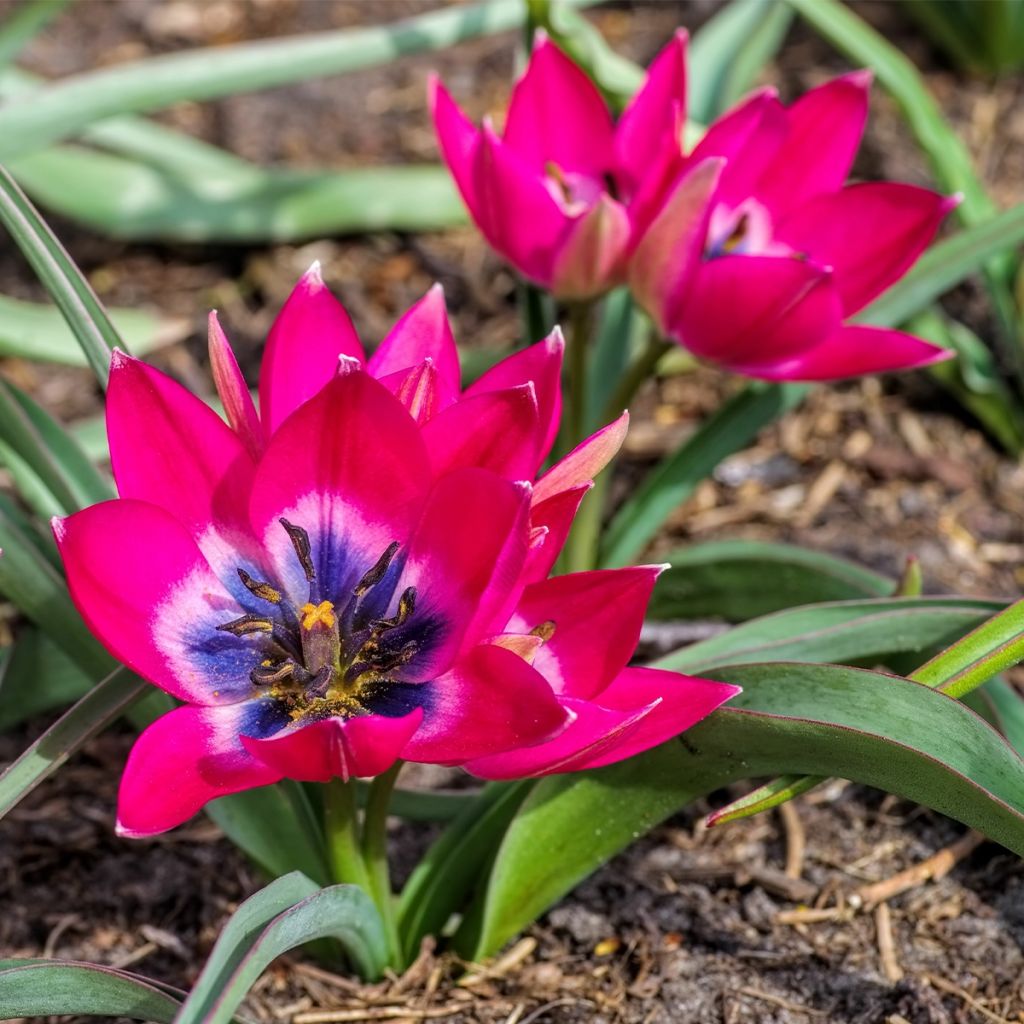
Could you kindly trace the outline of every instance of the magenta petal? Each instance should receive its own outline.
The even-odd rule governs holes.
[[[631,238],[631,222],[624,206],[606,194],[602,194],[594,204],[576,220],[566,236],[552,268],[552,292],[563,300],[582,300],[592,298],[603,293],[621,282],[624,271],[624,262]]]
[[[263,433],[255,406],[230,344],[218,320],[216,311],[211,311],[208,321],[208,348],[214,382],[229,424],[241,440],[253,459],[258,459],[263,450]]]
[[[113,471],[120,496],[145,501],[166,509],[198,536],[214,522],[233,523],[237,518],[251,479],[253,462],[241,440],[212,409],[163,373],[117,350],[112,357],[105,416]]]
[[[458,764],[472,758],[542,741],[565,725],[566,715],[543,678],[516,654],[500,646],[484,644],[473,648],[447,673],[424,685],[429,687],[423,723],[402,752],[405,759],[427,763]]]
[[[853,325],[841,327],[814,348],[791,359],[768,365],[747,367],[742,372],[764,379],[806,381],[832,380],[861,375],[916,368],[951,358],[953,353],[904,332],[878,327]]]
[[[796,250],[810,253],[816,262],[831,265],[846,317],[855,313],[905,273],[933,239],[941,222],[956,201],[927,189],[900,183],[880,182],[848,186],[841,191],[819,196],[799,208],[777,227],[776,236]]]
[[[368,366],[370,374],[378,378],[431,361],[437,372],[437,392],[439,405],[444,408],[456,399],[460,390],[460,370],[458,354],[447,313],[443,289],[440,284],[434,284],[426,294],[402,316],[371,357]]]
[[[618,170],[626,193],[633,194],[654,165],[661,160],[664,150],[678,151],[681,137],[678,133],[678,110],[686,111],[686,51],[689,35],[680,28],[649,66],[644,83],[628,104],[616,126],[615,143]]]
[[[612,169],[613,126],[610,112],[601,94],[588,76],[541,31],[525,72],[514,86],[507,116],[504,142],[536,171],[543,174],[551,163],[563,171],[581,174],[600,180]]]
[[[393,394],[407,411],[413,420],[422,425],[434,417],[442,409],[441,391],[437,369],[430,358],[419,365],[392,373],[379,378],[379,382]]]
[[[548,337],[502,360],[486,372],[465,391],[467,396],[497,391],[531,383],[535,391],[540,432],[538,460],[546,456],[556,436],[560,422],[562,402],[561,380],[564,351],[564,341],[560,329],[556,327]]]
[[[361,344],[347,313],[323,282],[318,263],[314,263],[297,284],[272,325],[262,360],[259,385],[260,410],[266,438],[270,437],[292,412],[315,394],[336,375],[341,355],[358,360],[361,365],[365,362]]]
[[[715,157],[690,166],[674,185],[667,199],[636,247],[629,266],[629,280],[636,300],[651,316],[664,334],[676,311],[685,301],[704,250],[712,209],[712,199],[723,169],[723,162]]]
[[[508,605],[518,598],[521,574],[527,550],[529,489],[478,469],[462,469],[442,477],[434,487],[409,546],[409,555],[400,585],[417,587],[416,616],[435,617],[440,635],[431,665],[422,665],[417,660],[418,678],[404,676],[414,682],[441,673],[451,664],[460,645],[472,644],[481,636],[498,632],[508,617]]]
[[[620,417],[583,441],[550,469],[537,483],[534,489],[533,500],[535,506],[563,492],[591,482],[617,454],[625,438],[629,421],[628,412],[624,412]]]
[[[468,395],[441,412],[422,426],[422,435],[435,476],[470,466],[485,469],[510,479],[532,479],[543,456],[541,449],[542,434],[535,385],[528,383],[514,387]]]
[[[462,112],[436,75],[431,75],[428,81],[428,103],[442,155],[474,220],[480,222],[479,199],[474,181],[474,168],[480,135],[479,131]]]
[[[785,361],[816,346],[839,327],[841,311],[839,297],[827,271],[807,261],[789,257],[725,256],[703,262],[681,314],[669,326],[669,333],[695,354],[736,369]]]
[[[251,660],[241,645],[238,665],[229,658],[204,658],[201,644],[217,639],[216,626],[238,617],[243,611],[212,571],[189,532],[169,513],[154,505],[128,498],[96,504],[67,518],[54,521],[54,531],[67,574],[70,593],[87,624],[116,658],[178,699],[201,704],[229,703],[251,692],[248,676]]]
[[[533,504],[530,511],[531,543],[523,573],[524,583],[538,582],[547,578],[564,546],[579,506],[592,485],[587,483],[557,493],[543,501]]]
[[[180,707],[159,718],[143,732],[131,750],[121,781],[118,799],[117,831],[121,836],[142,837],[166,831],[186,821],[212,799],[278,781],[282,774],[250,756],[240,743],[238,731],[245,704],[212,708]]]
[[[839,77],[806,93],[786,111],[788,129],[784,145],[757,185],[756,196],[778,219],[812,197],[839,189],[847,178],[862,137],[868,113],[868,95],[871,79],[870,72],[860,71]]]
[[[650,595],[662,566],[643,566],[620,569],[601,570],[558,576],[527,587],[508,626],[509,631],[527,633],[546,623],[554,623],[554,634],[537,653],[534,664],[556,692],[565,697],[589,699],[600,693],[623,668],[635,651]]]
[[[423,710],[418,708],[407,715],[395,718],[378,715],[368,715],[344,719],[332,717],[309,723],[297,723],[268,738],[240,737],[247,752],[281,776],[305,782],[326,782],[334,778],[374,777],[389,769],[401,754],[404,746],[417,729],[423,717]]]
[[[474,161],[474,188],[478,201],[477,222],[490,244],[524,275],[542,285],[550,286],[555,257],[574,218],[564,211],[552,194],[542,174],[529,166],[485,125]]]
[[[335,378],[293,414],[273,436],[256,473],[249,509],[254,533],[274,555],[283,582],[297,570],[297,562],[278,520],[283,516],[329,547],[326,539],[333,537],[338,545],[353,541],[371,564],[393,541],[406,542],[429,484],[428,459],[419,430],[399,401],[367,373],[358,370]],[[301,581],[296,581],[297,593],[305,588]]]

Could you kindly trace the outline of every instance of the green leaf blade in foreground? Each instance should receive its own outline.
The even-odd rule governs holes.
[[[122,667],[99,683],[34,742],[0,774],[0,818],[4,815],[39,784],[59,768],[77,750],[144,695],[147,685]]]
[[[126,347],[88,282],[6,169],[0,166],[0,219],[67,320],[100,383],[105,387],[109,374],[109,360],[115,347]]]
[[[666,518],[724,458],[750,443],[762,429],[796,406],[810,389],[805,385],[752,382],[705,421],[687,441],[667,457],[651,472],[614,516],[604,536],[601,557],[602,567],[619,567],[631,563],[640,551],[654,536]]]
[[[950,643],[991,616],[1003,606],[997,602],[959,598],[884,598],[868,600],[836,602],[788,609],[741,624],[726,632],[677,651],[657,661],[657,666],[698,676],[720,666],[766,661],[837,662],[883,662],[892,655],[925,654]]]
[[[0,732],[7,731],[27,719],[73,703],[87,693],[96,681],[78,666],[74,660],[36,627],[25,624],[19,628],[14,645],[6,649],[0,675]]]
[[[720,618],[736,623],[798,605],[892,595],[896,582],[848,560],[793,545],[744,541],[712,541],[677,549],[664,557],[670,568],[659,577],[647,614],[654,619]]]
[[[274,882],[242,904],[221,934],[206,966],[180,1012],[175,1024],[226,1024],[252,985],[275,958],[296,947],[321,938],[336,937],[364,978],[377,978],[387,963],[387,943],[378,911],[368,896],[354,885],[337,885],[319,890],[310,880],[295,872]]]
[[[580,775],[553,776],[539,781],[500,846],[487,892],[478,912],[483,924],[476,942],[462,950],[477,960],[490,954],[603,863],[651,827],[701,795],[743,778],[781,774],[836,775],[877,787],[935,809],[980,830],[1013,851],[1024,855],[1024,762],[994,730],[961,703],[925,686],[897,677],[847,667],[768,663],[716,670],[716,678],[743,686],[743,694],[675,741],[620,764]]]
[[[8,960],[0,962],[0,1019],[77,1015],[121,1017],[172,1024],[181,1004],[160,987],[140,977],[111,968],[71,961],[35,961],[22,964]]]

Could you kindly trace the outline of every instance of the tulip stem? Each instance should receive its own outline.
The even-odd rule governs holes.
[[[395,900],[391,885],[387,845],[387,821],[391,798],[403,762],[399,760],[387,771],[374,778],[370,785],[364,816],[363,841],[363,862],[368,875],[369,891],[376,904],[381,915],[390,949],[392,966],[399,968],[405,965],[400,964],[402,946],[398,934],[395,909]]]
[[[628,409],[639,388],[653,373],[661,359],[672,348],[672,343],[662,338],[653,328],[648,337],[646,346],[627,368],[605,406],[600,422],[602,426],[620,416],[624,410]]]
[[[562,457],[582,441],[587,420],[587,352],[593,321],[593,303],[587,300],[571,304],[568,311],[567,357],[566,364],[567,381],[566,400],[566,413],[563,420],[564,427],[559,440],[558,455]]]
[[[372,896],[370,880],[360,847],[358,810],[355,783],[336,778],[325,784],[324,795],[324,824],[331,874],[335,882],[357,885]]]

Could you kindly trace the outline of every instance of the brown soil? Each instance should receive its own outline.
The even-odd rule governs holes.
[[[861,788],[836,784],[796,802],[796,818],[769,816],[707,832],[698,828],[703,808],[688,809],[593,876],[487,970],[461,977],[456,963],[426,955],[407,978],[367,989],[291,957],[266,973],[247,1006],[261,1020],[312,1024],[315,1011],[342,1009],[336,1020],[400,1019],[535,1024],[566,1022],[882,1022],[924,1024],[1023,1019],[1024,876],[1018,860],[985,843],[944,878],[889,900],[889,919],[852,909],[848,896],[866,881],[885,878],[954,842],[964,830],[942,818]],[[921,558],[929,590],[1016,596],[1024,546],[1024,469],[997,453],[925,375],[818,388],[801,409],[723,465],[673,517],[656,550],[689,540],[746,537],[791,541],[843,554],[896,575],[908,553]],[[191,983],[226,916],[261,880],[205,818],[150,843],[119,841],[111,832],[116,781],[131,739],[126,731],[113,729],[1,822],[0,956],[54,955],[128,966],[184,987]],[[460,341],[498,348],[518,338],[513,279],[470,229],[412,238],[393,235],[254,249],[119,244],[58,221],[57,230],[107,302],[156,308],[189,319],[194,333],[157,359],[197,391],[209,393],[201,338],[206,308],[217,306],[252,375],[269,321],[296,278],[315,257],[371,343],[437,278],[445,285]],[[436,158],[422,98],[426,71],[437,66],[475,114],[501,108],[513,62],[508,35],[358,75],[171,111],[165,120],[258,161],[330,166]],[[228,0],[120,1],[67,12],[31,49],[29,65],[56,75],[176,48],[395,18],[426,5]],[[1020,80],[990,85],[960,80],[883,4],[860,5],[927,68],[931,86],[968,141],[993,192],[1004,204],[1022,199],[1012,168],[1024,145]],[[703,368],[648,389],[639,401],[622,481],[686,435],[736,382]],[[602,29],[624,52],[646,61],[677,23],[698,24],[711,5],[663,3],[597,14]],[[100,411],[90,374],[7,359],[1,369],[68,421]],[[876,94],[862,173],[926,181],[926,172],[891,104]],[[789,96],[845,66],[814,35],[797,27],[770,78]],[[43,293],[10,246],[0,252],[0,290],[37,299]],[[976,288],[964,286],[949,307],[984,334],[988,317]],[[46,722],[0,738],[0,762],[12,759]],[[806,849],[785,877],[787,850],[803,833]],[[397,846],[421,843],[424,830],[401,825]]]

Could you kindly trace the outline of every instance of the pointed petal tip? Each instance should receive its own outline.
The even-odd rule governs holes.
[[[322,266],[320,260],[316,258],[302,276],[300,283],[304,285],[311,291],[319,290],[325,287],[325,283],[322,274]]]
[[[862,68],[849,73],[840,77],[840,80],[846,81],[865,91],[870,89],[874,80],[874,71],[870,68]]]
[[[551,352],[564,352],[565,346],[565,341],[564,334],[560,326],[556,324],[548,335],[544,340]]]
[[[531,54],[537,53],[541,49],[553,45],[549,35],[544,27],[537,27],[534,32],[532,49]]]
[[[119,347],[114,347],[111,353],[110,362],[110,371],[122,369],[130,365],[134,361],[132,356]]]
[[[50,520],[51,530],[58,545],[62,544],[67,532],[67,517],[57,516],[53,516]]]
[[[945,197],[941,205],[941,213],[944,216],[961,205],[965,197],[963,192],[958,191]]]

